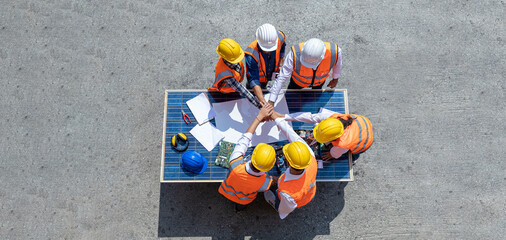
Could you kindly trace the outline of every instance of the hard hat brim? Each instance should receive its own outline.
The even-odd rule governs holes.
[[[283,154],[290,165],[292,165],[291,159],[290,159],[288,154],[287,151],[288,147],[290,143],[289,144],[285,144],[282,149]]]
[[[277,49],[278,45],[278,40],[276,40],[275,45],[269,48],[269,47],[262,46],[260,43],[259,41],[258,43],[259,46],[263,51],[268,52],[275,51]]]
[[[319,65],[321,61],[316,64],[311,64],[306,62],[303,57],[301,53],[301,61],[302,65],[303,65],[308,68],[312,68],[311,69],[315,68]]]
[[[201,171],[196,174],[200,174],[204,172],[207,168],[208,163],[207,159],[205,159],[205,157],[202,156],[202,158],[204,158],[205,160],[205,161],[206,165],[205,163]]]

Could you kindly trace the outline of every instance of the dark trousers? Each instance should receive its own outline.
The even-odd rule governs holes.
[[[290,82],[287,88],[288,89],[301,89],[304,88],[296,84],[294,80],[293,79],[292,77],[290,80]],[[317,86],[312,86],[312,89],[322,89],[323,86],[325,82],[323,82],[323,83]]]

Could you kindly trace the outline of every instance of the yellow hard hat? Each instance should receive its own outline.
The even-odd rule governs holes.
[[[287,144],[283,147],[283,152],[285,157],[289,163],[291,167],[300,170],[307,168],[310,165],[311,161],[311,155],[307,147],[304,143],[297,141]]]
[[[218,55],[219,55],[227,61],[233,64],[235,64],[241,61],[244,57],[244,52],[239,44],[233,40],[229,38],[224,38],[226,39],[221,40],[217,47],[216,51]]]
[[[327,118],[314,127],[313,132],[314,138],[320,143],[326,143],[334,140],[340,137],[343,133],[343,125],[341,121],[335,118]]]
[[[255,148],[252,154],[251,159],[253,166],[259,170],[265,172],[269,171],[274,165],[275,161],[275,158],[276,154],[274,148],[270,145],[263,143],[259,143]]]

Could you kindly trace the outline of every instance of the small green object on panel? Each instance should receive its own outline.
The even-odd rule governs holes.
[[[229,168],[229,159],[234,149],[236,144],[226,141],[222,140],[219,144],[219,148],[217,156],[215,161],[215,165],[220,166],[225,168]]]

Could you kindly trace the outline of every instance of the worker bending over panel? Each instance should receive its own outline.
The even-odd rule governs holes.
[[[316,191],[316,186],[317,164],[314,153],[307,144],[292,128],[284,119],[284,115],[274,112],[271,116],[282,133],[286,136],[290,143],[283,146],[283,153],[285,158],[288,163],[289,167],[278,179],[278,188],[276,193],[269,190],[264,193],[264,197],[267,202],[277,210],[281,219],[285,218],[295,209],[306,205],[314,198]]]
[[[342,62],[342,57],[341,50],[337,44],[326,42],[316,38],[312,38],[305,42],[300,43],[291,47],[291,51],[287,55],[282,66],[279,74],[270,90],[271,95],[268,100],[272,105],[275,102],[282,87],[288,78],[291,78],[287,89],[299,89],[311,87],[313,89],[321,89],[332,69],[332,80],[328,83],[327,87],[334,88],[338,83]]]
[[[298,121],[310,123],[318,123],[313,130],[313,134],[316,140],[320,143],[331,143],[333,146],[330,151],[323,156],[324,161],[334,158],[338,158],[343,154],[349,151],[353,154],[359,154],[369,149],[373,142],[373,130],[372,125],[369,119],[361,115],[351,114],[341,114],[331,111],[326,111],[315,114],[308,112],[303,112],[288,114],[284,115],[286,121]]]
[[[255,96],[246,89],[241,83],[243,81],[246,71],[246,67],[242,61],[244,57],[244,52],[238,43],[231,39],[228,38],[221,40],[217,47],[216,52],[220,56],[218,62],[215,67],[215,83],[207,90],[212,91],[218,91],[222,93],[227,93],[238,92],[241,96],[246,98],[255,106],[260,109],[262,105]]]
[[[285,34],[281,31],[277,31],[273,25],[266,23],[259,27],[256,31],[256,40],[250,43],[248,47],[245,51],[245,58],[247,69],[248,88],[253,89],[255,94],[259,101],[263,104],[267,103],[263,94],[262,89],[266,89],[266,85],[271,79],[274,80],[277,74],[281,65],[282,65],[285,51]]]
[[[259,124],[272,114],[274,108],[268,104],[259,110],[258,114],[247,130],[238,141],[230,157],[229,166],[229,173],[227,177],[222,183],[218,192],[228,199],[236,203],[235,208],[236,211],[241,211],[256,198],[258,192],[263,192],[269,189],[273,180],[271,176],[267,176],[265,172],[269,171],[274,166],[276,153],[273,147],[265,143],[261,143],[256,146],[251,156],[244,157],[252,139],[253,134]]]

